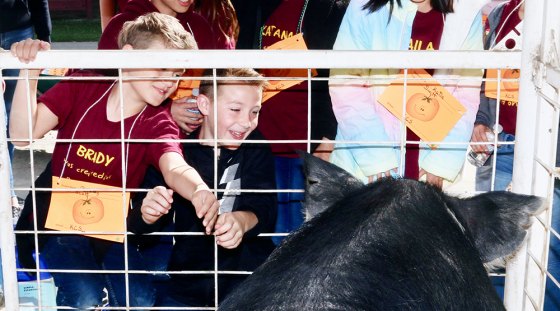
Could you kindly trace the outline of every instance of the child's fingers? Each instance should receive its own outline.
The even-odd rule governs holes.
[[[20,55],[20,60],[22,60],[26,62],[27,63],[34,60],[37,52],[38,51],[38,47],[34,45],[34,41],[31,39],[26,39],[25,41],[21,42],[22,44],[17,46],[18,48],[18,55]]]
[[[218,245],[223,245],[228,244],[228,241],[231,241],[235,236],[235,232],[231,231],[233,232],[227,232],[221,235],[219,235],[216,237]]]
[[[183,99],[174,100],[171,106],[171,113],[175,121],[185,132],[190,133],[198,128],[202,122],[202,115],[189,112],[187,109],[197,108],[197,104],[187,102],[188,98],[181,98]]]
[[[172,196],[173,191],[161,186],[158,186],[148,192],[142,203],[142,211],[150,215],[160,217],[164,214],[168,213],[170,208],[173,201]]]
[[[162,213],[152,207],[153,206],[148,205],[144,205],[141,207],[142,217],[145,223],[152,224],[158,220],[162,215]]]
[[[232,221],[225,221],[220,225],[215,226],[215,230],[214,234],[217,236],[223,235],[224,234],[231,230],[233,226]],[[218,217],[221,218],[221,216]]]
[[[216,222],[214,226],[214,232],[218,230],[225,222],[226,221],[227,213],[226,214],[218,215]]]
[[[45,41],[40,41],[40,51],[45,51],[50,50],[50,43]]]
[[[154,195],[154,197],[158,197],[159,199],[163,199],[169,203],[172,203],[173,201],[173,190],[171,189],[166,189],[165,187],[161,186],[157,186],[148,193]]]
[[[48,50],[50,49],[50,44],[46,42],[39,40],[28,39],[14,43],[11,47],[10,50],[13,56],[18,57],[19,60],[25,63],[29,63],[29,62],[34,60],[38,52]]]
[[[169,209],[167,206],[163,205],[159,202],[156,200],[148,200],[143,202],[143,204],[141,208],[142,213],[145,214],[153,216],[160,217],[163,215],[168,213]]]
[[[217,239],[217,244],[227,249],[232,249],[238,247],[242,240],[242,234],[240,231],[236,231],[231,234],[228,233],[228,234],[220,236]]]
[[[195,208],[197,217],[200,219],[202,219],[209,209],[214,201],[216,200],[215,196],[208,190],[201,190],[195,192],[192,199],[192,202]]]
[[[204,217],[203,224],[205,226],[206,230],[206,234],[211,234],[217,220],[218,216],[219,207],[219,203],[216,199],[216,201],[214,201],[212,205]]]
[[[146,215],[154,217],[159,217],[162,215],[161,210],[152,206],[146,205],[144,209],[143,208],[143,213]]]
[[[197,217],[202,219],[202,223],[206,230],[206,234],[210,234],[212,231],[217,218],[219,207],[219,203],[216,198],[214,194],[208,190],[203,190],[199,191],[196,191],[193,197],[192,202],[195,208]]]
[[[16,42],[12,44],[10,51],[13,56],[18,58],[21,62],[27,63],[28,61],[26,57],[25,55],[24,57],[25,47],[25,41],[19,41],[21,42]]]

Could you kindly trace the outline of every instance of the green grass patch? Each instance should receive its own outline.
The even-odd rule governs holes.
[[[52,19],[52,35],[51,37],[53,42],[77,42],[98,41],[101,35],[100,19]]]

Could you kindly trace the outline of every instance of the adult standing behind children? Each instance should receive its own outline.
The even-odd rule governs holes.
[[[482,50],[482,23],[480,10],[486,0],[459,1],[453,0],[352,0],[344,17],[334,46],[334,50],[408,50],[418,46],[417,42],[425,44],[419,49],[458,50]],[[387,82],[375,82],[396,79],[399,69],[332,69],[331,73],[330,88],[334,112],[338,121],[337,141],[400,142],[403,135],[399,119],[377,101],[387,86]],[[404,176],[417,179],[425,175],[427,182],[441,188],[444,180],[454,181],[463,166],[467,145],[441,145],[434,150],[422,142],[411,147],[407,146],[405,164],[400,163],[400,148],[384,145],[365,145],[346,143],[337,144],[330,160],[365,182],[371,182],[381,177],[397,175],[398,167],[404,167]],[[482,72],[478,70],[459,69],[455,70],[437,69],[431,74],[466,108],[466,112],[455,125],[443,141],[456,143],[469,141],[476,112],[479,104],[480,80]]]
[[[209,141],[200,143],[186,142],[183,146],[183,153],[187,162],[200,173],[209,188],[214,186],[215,161],[217,157],[217,187],[226,191],[219,193],[220,205],[220,215],[215,227],[215,234],[218,247],[217,260],[219,271],[252,271],[261,265],[275,247],[270,237],[256,237],[261,233],[269,233],[273,231],[277,212],[275,192],[264,193],[238,192],[238,190],[272,190],[276,189],[274,173],[274,159],[268,144],[251,143],[251,140],[263,140],[262,136],[255,129],[258,123],[264,80],[257,80],[262,77],[252,69],[220,69],[216,71],[217,80],[217,98],[214,98],[213,80],[202,81],[197,103],[204,120],[200,128],[188,137]],[[164,220],[159,216],[174,217],[176,232],[200,232],[204,229],[197,220],[190,203],[162,187],[163,179],[152,170],[147,176],[143,187],[155,187],[145,198],[141,208],[134,208],[129,218],[129,227],[133,232],[142,233],[161,230]],[[213,274],[171,274],[170,283],[158,299],[157,306],[173,306],[206,307],[214,305],[216,293]],[[176,235],[169,267],[169,271],[205,271],[214,270],[215,248],[214,238],[205,236]],[[242,274],[219,274],[218,279],[219,302],[247,276]],[[214,139],[230,141],[218,141],[217,153],[214,152]],[[222,78],[238,78],[235,80],[219,80]],[[204,76],[213,76],[210,69]],[[172,213],[168,213],[170,206]]]
[[[22,140],[40,138],[51,129],[58,129],[57,139],[73,139],[71,143],[56,143],[49,171],[45,171],[36,183],[37,188],[55,186],[55,180],[97,183],[101,186],[110,186],[128,189],[138,188],[149,165],[155,166],[162,172],[167,184],[182,196],[191,201],[207,234],[212,232],[217,216],[219,203],[197,172],[184,161],[179,143],[172,140],[179,138],[179,130],[164,107],[159,107],[177,88],[176,78],[184,72],[179,69],[125,69],[122,76],[125,80],[120,88],[116,79],[90,80],[62,80],[37,100],[37,80],[40,70],[28,70],[19,75],[25,78],[27,73],[31,79],[18,81],[11,117],[10,131],[14,138]],[[105,266],[115,262],[106,260],[112,252],[124,259],[124,244],[78,235],[40,235],[40,253],[50,269],[71,269],[102,270],[114,268]],[[177,19],[161,13],[150,13],[126,23],[119,37],[119,45],[125,50],[197,49],[194,39],[180,24]],[[83,309],[102,305],[103,288],[111,289],[111,282],[106,279],[106,275],[95,273],[52,273],[58,290],[57,305]],[[19,230],[43,230],[47,211],[62,207],[50,205],[51,191],[28,194],[23,213],[15,228]],[[146,290],[146,275],[130,274],[130,304],[134,306],[152,306],[153,294]],[[24,62],[33,61],[38,51],[46,51],[51,47],[44,41],[28,39],[14,44],[11,50],[14,55]],[[33,242],[25,239],[27,235],[17,234],[17,242],[20,261],[26,267],[35,267],[31,254],[34,249]],[[123,155],[121,142],[99,144],[75,140],[94,139],[164,139],[169,142],[143,144],[139,143],[127,144]],[[91,160],[90,152],[104,155],[109,161],[101,163]],[[101,77],[94,73],[76,72],[73,77]],[[33,205],[35,203],[38,228],[34,228]],[[119,93],[122,87],[124,101],[122,108]],[[31,106],[32,115],[28,116],[28,99]],[[124,126],[125,137],[121,137],[121,126]],[[123,260],[117,270],[125,268]],[[29,143],[21,140],[21,146]],[[112,305],[124,305],[118,301]],[[101,181],[97,176],[105,176]]]
[[[0,0],[0,48],[9,50],[12,44],[19,41],[31,38],[36,34],[38,39],[48,42],[50,42],[51,28],[51,21],[47,0]],[[16,86],[17,80],[5,79],[6,87],[3,95],[6,113],[6,121],[10,113],[14,91]],[[12,200],[12,208],[19,209],[19,203],[16,195],[13,189],[14,185],[13,176],[10,164],[10,185]],[[18,69],[5,69],[1,71],[3,77],[16,77],[20,74]],[[14,145],[9,141],[8,149],[10,160],[14,158]]]
[[[240,26],[239,38],[236,45],[236,49],[263,49],[285,38],[302,33],[308,49],[321,49],[328,50],[332,48],[341,21],[349,1],[347,0],[233,0]],[[332,111],[327,81],[312,81],[310,90],[307,81],[301,83],[283,91],[265,102],[261,111],[259,129],[267,140],[308,140],[308,92],[311,91],[311,140],[333,140],[336,134],[336,120]],[[307,150],[307,143],[271,143],[271,147],[276,159],[276,168],[277,188],[282,189],[304,189],[304,182],[301,161],[294,150]],[[276,232],[289,232],[299,227],[303,221],[303,213],[301,207],[303,193],[278,193],[278,215]],[[319,144],[313,143],[310,152],[327,160],[333,145],[327,143]],[[318,69],[318,77],[328,77],[328,69]],[[276,243],[281,239],[275,239]]]

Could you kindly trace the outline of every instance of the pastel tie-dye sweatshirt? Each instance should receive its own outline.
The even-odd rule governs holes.
[[[401,162],[400,137],[405,133],[399,120],[380,104],[376,100],[400,71],[391,69],[332,69],[329,86],[334,112],[338,122],[337,140],[331,161],[367,183],[367,177],[399,167],[399,172],[404,172],[404,161]],[[437,149],[432,150],[422,142],[419,158],[419,167],[430,173],[450,181],[455,180],[463,165],[480,99],[481,69],[436,69],[433,75],[467,110]],[[409,0],[401,0],[402,8],[395,4],[392,15],[388,5],[372,13],[362,9],[367,0],[352,0],[344,17],[333,50],[408,50],[417,5]],[[483,50],[483,28],[480,8],[489,0],[462,0],[454,2],[454,12],[446,15],[440,46],[440,50]],[[341,143],[344,141],[358,141],[363,143]],[[364,141],[376,142],[372,144],[363,144]]]

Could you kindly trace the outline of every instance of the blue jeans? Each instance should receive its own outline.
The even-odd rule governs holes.
[[[102,306],[105,295],[102,289],[106,288],[109,296],[109,306],[126,306],[125,295],[125,273],[90,273],[86,272],[72,273],[52,272],[55,283],[58,288],[57,297],[57,305],[74,307],[80,310],[95,306]],[[90,242],[91,238],[78,235],[69,235],[59,236],[53,235],[47,240],[41,255],[49,269],[63,269],[96,270],[107,271],[124,269],[124,244],[112,243],[101,260],[96,260],[94,250]],[[150,307],[154,305],[155,293],[151,283],[151,276],[147,274],[138,274],[128,273],[130,306]],[[142,259],[134,245],[129,245],[128,257],[129,263],[128,270],[145,269]]]
[[[33,38],[34,33],[32,27],[0,33],[0,45],[4,50],[9,50],[12,44],[29,38]],[[6,86],[4,94],[4,99],[6,114],[6,122],[8,122],[14,93],[17,82],[17,80],[5,80]],[[2,72],[2,77],[15,77],[19,76],[19,69],[4,69]],[[12,197],[16,196],[14,189],[14,182],[11,164],[9,167],[10,186]],[[14,147],[12,143],[8,141],[8,150],[10,159],[13,159],[14,151]]]
[[[555,279],[560,280],[560,241],[555,235],[551,234],[549,250],[548,267],[548,272],[553,275]],[[560,290],[553,281],[547,278],[545,297],[545,301],[543,310],[546,311],[560,310]],[[551,226],[558,232],[560,232],[560,180],[555,180],[553,199],[552,221]]]
[[[276,233],[288,233],[300,227],[303,222],[303,215],[302,204],[304,197],[304,193],[278,193],[278,209],[277,220],[275,230]],[[305,179],[303,174],[302,159],[298,158],[293,158],[281,157],[275,156],[276,166],[276,178],[277,188],[281,190],[286,189],[305,189]],[[278,245],[282,241],[284,237],[273,237],[273,242]]]
[[[514,145],[506,145],[504,144],[498,147],[496,163],[496,168],[494,186],[494,190],[505,190],[512,180],[514,149]],[[476,177],[476,191],[491,191],[492,165],[492,156],[488,160],[487,165],[477,168]],[[503,132],[498,135],[498,141],[512,142],[515,141],[515,135],[504,133]]]

